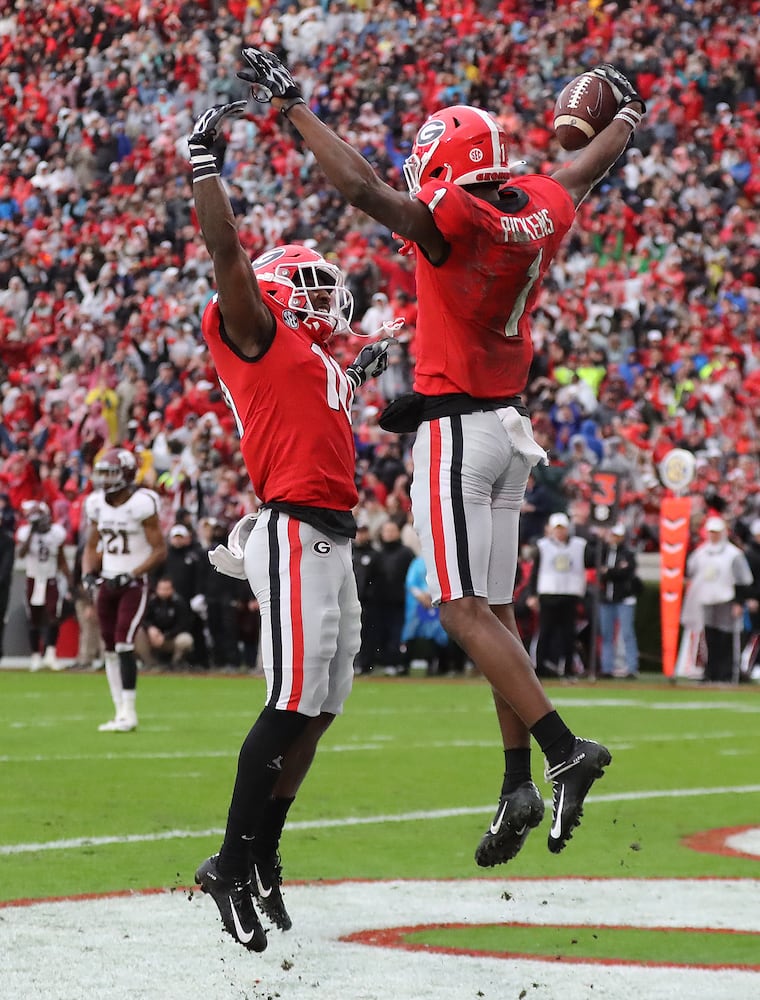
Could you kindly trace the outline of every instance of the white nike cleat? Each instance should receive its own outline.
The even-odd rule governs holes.
[[[54,671],[60,670],[56,654],[56,650],[54,646],[47,646],[42,661],[43,666]]]
[[[30,672],[36,672],[43,668],[43,663],[42,656],[38,653],[32,653],[30,659],[30,667],[29,665]]]
[[[539,825],[543,818],[545,809],[543,800],[537,787],[531,780],[522,784],[512,792],[501,796],[495,817],[480,842],[475,853],[476,863],[482,867],[489,867],[506,862],[515,857],[522,847],[531,829]]]
[[[117,718],[117,732],[130,732],[136,730],[138,726],[138,719],[134,708],[124,708]]]
[[[99,726],[98,730],[102,732],[130,732],[136,730],[138,725],[138,720],[135,712],[123,712],[118,714],[115,718]]]
[[[583,803],[594,781],[603,775],[605,767],[609,765],[612,759],[610,752],[606,747],[594,741],[576,738],[572,753],[566,760],[546,770],[545,778],[553,783],[553,816],[548,838],[548,848],[553,853],[559,853],[571,838],[573,830],[579,825],[583,812]]]
[[[116,717],[98,726],[98,731],[103,732],[116,732],[120,731],[120,719]]]
[[[214,855],[201,864],[195,874],[195,881],[202,891],[210,895],[216,904],[220,914],[224,928],[233,938],[250,951],[263,952],[267,946],[267,934],[262,926],[254,906],[250,879],[243,881],[223,878],[218,869],[218,855]]]

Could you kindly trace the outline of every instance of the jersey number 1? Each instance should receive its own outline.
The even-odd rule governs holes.
[[[518,324],[524,313],[528,297],[540,274],[543,251],[542,247],[526,271],[526,280],[516,299],[510,314],[505,325],[505,336],[509,338],[519,335]]]

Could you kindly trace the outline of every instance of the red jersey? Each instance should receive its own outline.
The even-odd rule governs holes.
[[[349,512],[359,500],[355,484],[355,451],[350,419],[352,386],[337,362],[324,345],[317,344],[295,313],[272,302],[270,306],[276,321],[275,336],[269,348],[255,360],[243,357],[224,334],[216,295],[203,311],[202,332],[212,356],[223,395],[234,416],[241,439],[241,451],[256,494],[265,503],[275,502]]]
[[[518,394],[524,390],[533,353],[528,319],[545,273],[575,217],[574,203],[564,186],[546,175],[531,175],[510,181],[509,188],[521,194],[513,210],[505,211],[506,203],[490,204],[452,183],[430,180],[416,196],[429,207],[438,228],[451,247],[447,259],[435,267],[417,250],[416,277],[418,312],[415,343],[416,359],[414,390],[429,396],[461,392],[476,398],[494,398]]]

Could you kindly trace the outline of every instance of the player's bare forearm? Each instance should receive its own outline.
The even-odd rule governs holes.
[[[147,558],[132,571],[135,577],[144,575],[158,568],[167,560],[167,545],[157,516],[153,516],[143,521],[143,527],[146,539],[151,546],[151,551]]]
[[[227,255],[237,255],[240,247],[237,229],[230,201],[219,177],[212,176],[193,183],[193,194],[197,216],[206,247],[213,258],[218,254]]]
[[[236,223],[228,196],[219,177],[212,176],[193,183],[193,192],[197,217],[206,246],[213,262],[220,309],[224,318],[226,331],[232,341],[246,356],[254,357],[271,342],[274,323],[272,315],[263,303],[248,255],[240,242]]]
[[[166,560],[167,552],[165,547],[162,549],[153,549],[149,557],[136,567],[132,572],[134,577],[141,577],[161,567]]]
[[[624,151],[630,139],[632,132],[630,125],[616,118],[605,128],[583,149],[578,152],[570,163],[554,172],[552,176],[566,188],[577,206],[582,201],[599,180],[603,178]]]
[[[82,575],[85,576],[91,573],[97,573],[101,570],[102,557],[98,547],[99,535],[95,530],[95,533],[90,535],[83,551],[82,558]]]
[[[70,588],[72,584],[72,575],[62,548],[60,549],[58,555],[57,564],[59,572],[62,574],[67,581]]]

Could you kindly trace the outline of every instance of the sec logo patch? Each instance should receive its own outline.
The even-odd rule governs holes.
[[[320,556],[327,556],[331,551],[331,544],[326,540],[322,539],[315,542],[312,547],[314,553]]]
[[[296,329],[299,324],[299,318],[290,310],[287,309],[283,311],[282,318],[284,323],[292,329]]]

